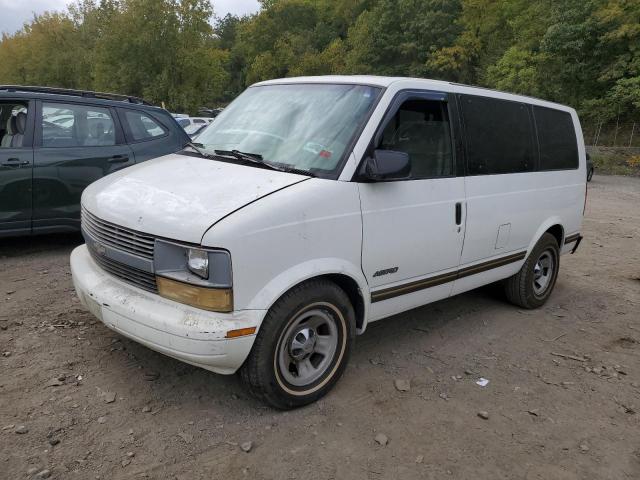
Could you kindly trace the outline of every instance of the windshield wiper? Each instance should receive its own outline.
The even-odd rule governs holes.
[[[239,160],[257,164],[272,170],[315,177],[313,173],[293,167],[278,165],[265,161],[262,155],[253,153],[243,152],[236,150],[214,150],[213,154],[205,152],[203,149],[204,145],[196,142],[189,142],[184,145],[190,147],[203,157],[211,159],[218,157],[233,157]]]
[[[240,160],[249,162],[261,165],[273,170],[289,173],[294,173],[311,176],[316,176],[311,173],[291,167],[277,165],[265,160],[262,155],[254,153],[243,152],[236,150],[214,150],[215,154],[221,155],[232,156]]]
[[[271,166],[271,165],[265,162],[262,155],[253,153],[243,152],[236,150],[214,150],[215,154],[222,155],[231,156],[236,158],[240,160],[249,161],[249,162]]]
[[[206,158],[210,158],[208,159],[214,158],[214,155],[212,155],[204,151],[202,148],[204,145],[200,143],[192,142],[187,142],[184,147],[190,147],[203,157]]]

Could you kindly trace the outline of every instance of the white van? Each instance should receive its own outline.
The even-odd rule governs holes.
[[[355,338],[371,322],[494,282],[503,281],[508,300],[523,308],[537,308],[546,302],[556,282],[561,254],[574,251],[579,243],[586,193],[585,148],[578,118],[574,109],[541,100],[445,82],[404,78],[327,76],[276,80],[254,84],[223,111],[190,148],[107,176],[88,187],[82,196],[82,226],[86,243],[71,254],[72,277],[80,300],[108,327],[159,352],[220,374],[239,372],[253,394],[277,408],[291,408],[310,403],[330,390],[344,371]]]

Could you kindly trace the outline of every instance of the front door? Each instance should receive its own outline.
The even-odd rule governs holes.
[[[32,204],[32,177],[33,155],[32,139],[33,125],[33,111],[28,101],[0,101],[0,236],[15,233],[29,233],[31,226]]]
[[[363,223],[362,267],[371,288],[371,321],[449,296],[459,263],[464,237],[464,178],[456,176],[449,108],[444,94],[404,92],[394,102],[394,107],[384,121],[374,141],[375,148],[407,152],[411,162],[411,174],[407,180],[359,184]]]
[[[131,150],[124,142],[124,136],[112,108],[72,103],[43,102],[37,123],[39,127],[34,156],[33,195],[33,229],[44,230],[53,227],[59,229],[63,227],[78,228],[80,219],[80,200],[82,192],[89,184],[106,175],[135,163]]]

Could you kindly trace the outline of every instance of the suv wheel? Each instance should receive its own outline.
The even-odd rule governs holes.
[[[355,339],[355,313],[347,295],[334,283],[323,280],[311,280],[294,288],[281,297],[268,312],[262,324],[249,356],[240,370],[241,378],[254,396],[276,408],[287,409],[299,407],[315,401],[325,395],[336,383],[345,369]]]
[[[591,167],[588,172],[587,177],[587,182],[590,182],[592,180],[594,172],[594,168],[592,167]]]
[[[538,308],[547,301],[555,285],[559,268],[559,249],[556,238],[549,233],[545,233],[533,249],[519,272],[505,281],[505,292],[509,301],[521,307],[528,309]]]

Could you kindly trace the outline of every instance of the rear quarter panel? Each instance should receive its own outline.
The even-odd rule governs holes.
[[[467,205],[466,232],[460,266],[467,265],[500,254],[526,250],[528,255],[540,238],[551,226],[560,224],[564,237],[581,232],[586,189],[586,154],[580,122],[575,111],[569,107],[552,106],[569,112],[573,120],[578,148],[579,163],[577,169],[546,171],[513,174],[469,176],[465,178]],[[460,293],[515,274],[523,266],[521,262],[456,281],[453,294]],[[504,224],[511,224],[509,240],[499,251],[495,249],[497,228]],[[562,253],[568,253],[576,243],[566,246],[559,245]],[[531,100],[534,105],[550,106],[546,102]]]

